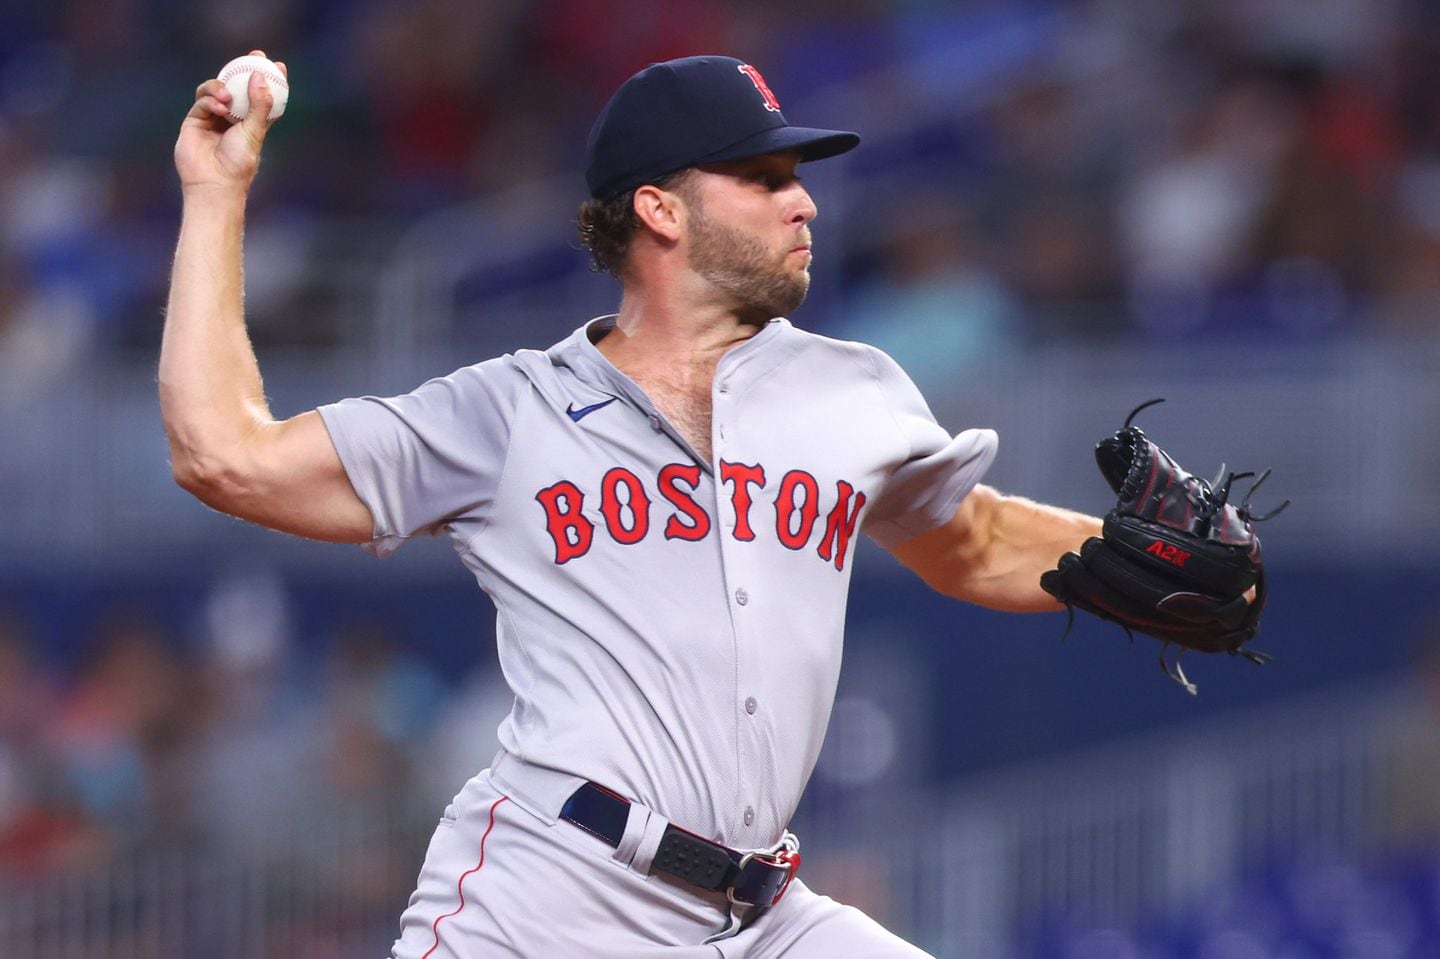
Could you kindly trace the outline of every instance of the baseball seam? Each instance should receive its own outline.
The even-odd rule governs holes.
[[[288,90],[288,83],[282,74],[277,70],[261,67],[248,67],[244,69],[234,68],[222,72],[216,77],[223,83],[227,83],[231,79],[237,77],[242,73],[262,72],[267,79],[276,82]]]

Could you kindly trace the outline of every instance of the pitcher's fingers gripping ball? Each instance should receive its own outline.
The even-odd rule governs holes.
[[[1135,409],[1120,430],[1098,443],[1095,456],[1100,470],[1117,495],[1117,504],[1105,517],[1102,536],[1085,541],[1079,553],[1066,553],[1041,580],[1041,586],[1071,609],[1078,608],[1186,650],[1237,653],[1262,664],[1267,656],[1244,648],[1256,633],[1267,596],[1259,542],[1254,525],[1278,513],[1289,501],[1265,515],[1254,515],[1248,499],[1269,473],[1268,469],[1256,479],[1238,506],[1229,502],[1233,481],[1254,476],[1250,473],[1227,473],[1224,465],[1212,483],[1190,474],[1131,423],[1137,413],[1157,400]],[[1192,694],[1196,691],[1176,661],[1172,669],[1161,651],[1162,668]]]
[[[248,86],[251,74],[258,71],[264,76],[273,98],[273,104],[267,119],[272,121],[283,115],[288,101],[289,90],[287,76],[276,63],[259,54],[250,54],[233,59],[220,70],[217,76],[231,95],[230,108],[227,118],[233,123],[244,119],[249,110]]]

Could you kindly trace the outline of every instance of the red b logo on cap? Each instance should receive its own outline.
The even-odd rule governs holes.
[[[777,99],[758,70],[749,64],[740,64],[737,69],[749,78],[764,99],[765,109],[774,112],[779,112],[781,108]]]

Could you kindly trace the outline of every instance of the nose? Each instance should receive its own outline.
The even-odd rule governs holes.
[[[788,222],[794,225],[804,225],[815,219],[818,214],[818,209],[809,193],[800,182],[795,182],[793,186],[798,195],[794,199]]]

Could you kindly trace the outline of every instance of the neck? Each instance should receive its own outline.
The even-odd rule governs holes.
[[[699,297],[678,295],[680,291],[626,285],[614,328],[596,346],[621,369],[638,365],[714,365],[725,352],[756,334],[768,321],[743,316],[725,305],[706,301]]]

